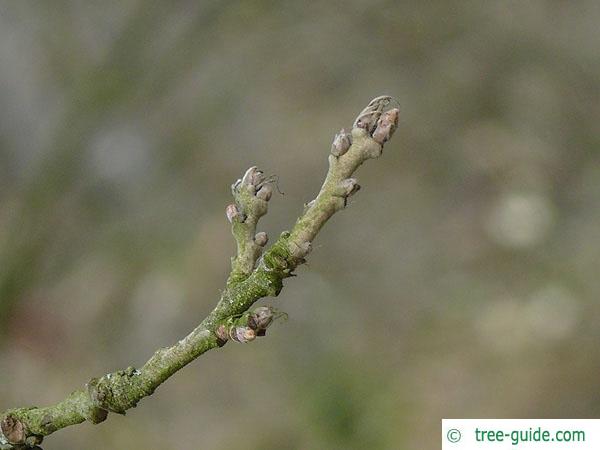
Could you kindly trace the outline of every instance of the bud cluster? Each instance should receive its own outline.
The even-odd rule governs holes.
[[[226,207],[226,217],[232,225],[232,232],[237,242],[237,255],[232,261],[232,279],[240,280],[248,276],[252,271],[256,262],[262,253],[268,241],[268,235],[264,232],[256,232],[258,220],[267,213],[268,203],[272,196],[275,177],[268,177],[254,165],[246,171],[241,179],[237,180],[231,187],[235,202]]]
[[[398,124],[398,120],[399,112],[398,108],[394,108],[387,111],[383,112],[377,122],[377,126],[372,135],[373,139],[377,142],[382,145],[389,140],[392,136]]]
[[[271,199],[273,190],[272,186],[273,178],[265,176],[263,172],[254,166],[248,169],[242,178],[237,180],[232,186],[232,192],[236,201],[236,205],[229,205],[226,210],[226,215],[231,224],[235,221],[244,222],[251,216],[255,222],[263,215],[267,213],[267,202]]]
[[[361,128],[367,131],[368,134],[372,134],[377,126],[377,122],[384,109],[391,101],[393,97],[387,96],[381,96],[372,100],[361,112],[356,119],[354,123],[354,128]]]
[[[258,195],[262,188],[266,188],[259,197],[264,197],[263,200],[268,201],[270,198],[270,194],[272,191],[269,184],[272,180],[271,177],[266,177],[262,171],[255,166],[251,166],[245,173],[242,178],[237,180],[232,186],[232,189],[234,196],[239,192],[243,191],[247,191],[254,195]]]
[[[391,138],[397,126],[398,122],[399,111],[396,107],[385,112],[384,110],[390,103],[392,98],[389,96],[381,96],[372,100],[362,112],[358,116],[354,123],[354,128],[363,129],[378,143],[382,145]]]
[[[263,306],[255,309],[251,312],[245,314],[240,318],[227,324],[220,325],[215,332],[220,345],[224,345],[226,341],[230,339],[239,343],[247,343],[252,341],[258,337],[265,336],[267,328],[270,326],[276,317],[274,309],[268,306]]]

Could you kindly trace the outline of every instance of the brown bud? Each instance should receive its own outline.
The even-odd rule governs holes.
[[[272,322],[274,317],[273,310],[271,307],[264,306],[255,309],[250,315],[248,321],[248,326],[257,332],[261,330],[266,330]]]
[[[382,145],[390,139],[394,132],[396,128],[398,123],[398,119],[399,111],[396,107],[383,113],[377,123],[377,126],[372,136],[375,141]]]
[[[226,325],[220,324],[215,331],[215,334],[217,337],[218,342],[219,346],[223,345],[227,342],[229,338],[229,336]]]
[[[0,426],[2,433],[7,440],[9,444],[20,445],[24,444],[27,438],[26,431],[24,424],[18,419],[11,416],[7,416],[1,421]]]
[[[375,98],[363,109],[354,122],[354,127],[365,129],[369,134],[372,133],[376,126],[378,120],[381,115],[383,110],[391,101],[392,97],[383,95]]]
[[[358,118],[357,118],[355,126],[358,128],[366,129],[365,130],[370,133],[373,128],[376,126],[377,117],[371,112],[364,114]]]
[[[352,195],[358,191],[362,187],[356,182],[358,181],[354,178],[349,178],[341,181],[339,185],[343,192],[344,196],[348,197]]]
[[[351,135],[346,132],[345,129],[341,129],[340,132],[335,135],[331,148],[331,152],[334,156],[338,157],[346,153],[350,147],[351,143]]]
[[[235,204],[231,204],[226,207],[226,216],[229,222],[233,223],[234,219],[238,218],[240,215],[239,211],[236,205]]]
[[[263,172],[259,170],[255,165],[247,170],[242,178],[242,183],[241,181],[242,186],[246,186],[247,187],[252,186],[256,187],[264,179]]]
[[[231,339],[237,342],[242,343],[246,343],[251,341],[256,338],[256,331],[249,327],[235,327],[230,330],[230,335]]]
[[[271,185],[267,184],[265,184],[260,188],[256,194],[257,197],[263,200],[268,201],[269,201],[272,195],[273,189]]]
[[[263,247],[267,244],[268,240],[268,236],[266,232],[260,232],[255,235],[255,236],[254,240],[257,245],[261,247]]]

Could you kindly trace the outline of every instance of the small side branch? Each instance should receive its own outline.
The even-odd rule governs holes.
[[[268,238],[265,232],[256,233],[258,220],[267,213],[269,201],[272,195],[271,179],[267,178],[257,167],[252,167],[247,170],[242,178],[237,180],[232,186],[232,193],[236,203],[226,207],[226,215],[232,226],[232,232],[237,244],[237,256],[232,259],[232,268],[229,283],[243,280],[252,273],[256,261],[262,252],[263,248],[267,243]]]
[[[290,232],[285,231],[267,251],[263,252],[267,239],[265,232],[256,232],[259,219],[266,214],[272,191],[271,180],[255,167],[251,167],[232,187],[234,202],[225,209],[237,244],[237,254],[232,260],[232,269],[225,288],[217,305],[196,329],[171,347],[159,349],[140,369],[132,367],[89,380],[85,387],[70,394],[66,399],[52,406],[11,409],[0,414],[0,448],[20,449],[37,447],[46,436],[60,429],[86,421],[96,424],[104,421],[109,413],[124,414],[143,398],[150,395],[172,375],[208,350],[225,345],[229,341],[246,343],[265,335],[267,329],[277,315],[272,307],[265,306],[249,311],[253,304],[261,298],[277,296],[283,287],[283,280],[304,262],[319,231],[332,215],[346,207],[348,199],[361,188],[353,176],[357,168],[368,159],[382,155],[383,145],[392,137],[398,121],[398,109],[385,110],[392,98],[388,96],[381,96],[372,100],[357,117],[350,133],[342,129],[335,137],[332,145],[327,176],[316,198],[307,204],[304,211]]]
[[[302,258],[310,251],[312,242],[322,227],[334,213],[346,207],[348,198],[361,189],[356,179],[351,177],[362,163],[369,159],[381,156],[384,144],[391,138],[397,126],[399,110],[395,108],[384,112],[384,108],[392,101],[390,96],[380,96],[371,101],[355,120],[351,133],[346,133],[343,129],[335,136],[329,158],[329,169],[324,183],[317,197],[307,204],[307,208],[302,216],[297,221],[288,240],[288,249],[295,257]]]

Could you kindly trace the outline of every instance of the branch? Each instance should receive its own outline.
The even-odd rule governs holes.
[[[236,203],[228,206],[226,210],[227,219],[232,223],[232,232],[237,243],[237,256],[232,259],[232,268],[228,284],[241,281],[249,276],[254,269],[255,262],[261,253],[268,240],[267,234],[263,232],[256,234],[256,227],[259,219],[267,213],[268,203],[272,195],[271,178],[266,178],[258,168],[252,167],[247,170],[242,179],[238,179],[232,186],[232,193]]]
[[[54,406],[23,408],[8,410],[0,415],[0,447],[17,449],[37,447],[44,437],[60,429],[86,421],[96,424],[105,420],[109,412],[123,414],[145,397],[150,395],[173,374],[210,349],[223,346],[229,340],[244,343],[263,335],[276,316],[273,308],[263,306],[250,311],[253,304],[262,297],[277,296],[283,287],[283,280],[292,275],[297,266],[303,263],[318,232],[334,213],[346,207],[348,198],[361,188],[352,175],[365,160],[381,156],[384,143],[391,137],[397,125],[398,109],[383,110],[390,104],[391,97],[382,96],[375,99],[357,116],[350,134],[342,129],[336,136],[332,145],[327,176],[316,198],[305,205],[305,210],[290,232],[283,232],[277,241],[260,257],[268,238],[264,232],[256,233],[257,221],[265,214],[272,191],[273,178],[266,177],[256,167],[252,167],[231,187],[235,203],[227,207],[226,214],[232,225],[232,232],[237,243],[237,256],[232,259],[232,269],[226,286],[217,305],[196,329],[171,347],[159,349],[139,370],[132,367],[89,380],[84,389],[73,392],[64,400]]]

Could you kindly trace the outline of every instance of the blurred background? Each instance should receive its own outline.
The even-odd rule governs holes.
[[[0,408],[54,403],[95,375],[142,363],[159,347],[173,343],[194,327],[216,303],[235,248],[223,210],[230,201],[229,185],[252,164],[279,176],[282,195],[275,195],[261,228],[273,238],[289,227],[320,186],[332,137],[376,95],[393,94],[401,110],[400,127],[381,159],[367,162],[357,175],[364,188],[320,233],[308,265],[300,268],[277,299],[263,301],[289,313],[289,319],[272,326],[268,337],[245,346],[230,344],[195,361],[124,417],[113,415],[102,426],[83,425],[60,431],[47,440],[44,449],[111,448],[245,450],[439,449],[441,418],[579,418],[600,416],[600,296],[600,3],[593,1],[352,1],[339,2],[102,0],[0,3],[0,314]]]

